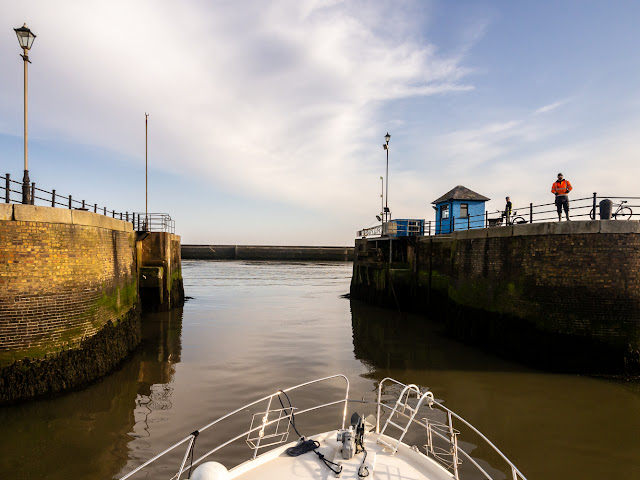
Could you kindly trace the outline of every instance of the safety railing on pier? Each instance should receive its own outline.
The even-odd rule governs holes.
[[[437,221],[424,221],[424,236],[447,234],[457,231],[532,223],[559,221],[555,203],[548,203],[536,205],[529,203],[528,205],[513,207],[511,214],[507,217],[504,211],[487,211],[483,214],[463,217],[457,217],[442,218]],[[592,196],[574,199],[570,199],[569,209],[570,220],[593,220],[600,219],[600,201],[607,199],[612,201],[611,219],[618,220],[640,219],[640,197],[600,195],[595,192]],[[356,233],[356,237],[381,236],[380,232],[386,232],[381,235],[386,236],[388,230],[382,224],[377,226],[361,230]],[[566,220],[564,210],[562,216],[562,221]]]
[[[162,213],[133,213],[132,221],[134,226],[134,229],[138,231],[161,232],[175,233],[175,223],[168,214]]]
[[[97,203],[88,202],[84,199],[80,200],[73,198],[71,194],[65,196],[55,190],[49,191],[36,187],[36,182],[31,182],[29,188],[30,192],[28,204],[88,211],[133,223],[134,229],[138,231],[147,231],[175,233],[175,223],[167,213],[142,213],[115,211]],[[3,193],[0,202],[22,204],[23,183],[11,179],[10,173],[0,176],[0,193]]]

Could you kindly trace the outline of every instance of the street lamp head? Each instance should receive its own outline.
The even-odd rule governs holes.
[[[18,28],[14,28],[19,41],[20,46],[25,50],[29,50],[31,47],[36,36],[32,33],[30,29],[24,23],[23,27]]]
[[[386,143],[388,144],[390,140],[390,135],[387,131],[387,134],[385,136]]]

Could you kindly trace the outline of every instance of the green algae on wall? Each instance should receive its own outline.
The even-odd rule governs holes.
[[[69,389],[87,385],[112,371],[140,342],[141,335],[140,310],[136,308],[129,311],[127,315],[116,324],[109,321],[97,334],[82,341],[77,348],[62,350],[52,355],[41,356],[39,352],[33,351],[34,355],[0,369],[0,406],[33,398],[50,395]]]

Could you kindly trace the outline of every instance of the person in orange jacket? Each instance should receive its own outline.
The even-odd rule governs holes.
[[[570,220],[569,215],[569,205],[568,194],[573,188],[571,184],[568,180],[564,179],[562,173],[559,173],[557,177],[557,181],[552,184],[551,192],[555,194],[555,204],[557,208],[558,217],[558,221],[561,221],[561,216],[563,208],[568,222]]]

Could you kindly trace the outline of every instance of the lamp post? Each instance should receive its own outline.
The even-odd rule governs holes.
[[[389,219],[388,198],[388,186],[389,182],[388,177],[389,152],[389,147],[390,135],[388,132],[385,136],[385,140],[386,142],[383,146],[387,153],[386,157],[386,194],[384,212],[386,221],[390,220]]]
[[[150,115],[145,112],[145,231],[149,231],[148,203],[148,116]]]
[[[28,52],[31,47],[36,36],[28,29],[25,23],[22,27],[13,29],[16,33],[19,43],[23,51],[22,57],[24,61],[24,171],[22,191],[22,204],[31,204],[32,200],[30,197],[30,181],[28,171],[28,111],[27,88],[27,63],[31,63],[28,57]]]

